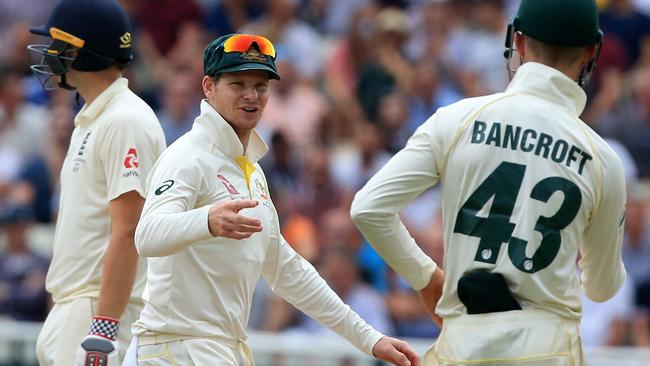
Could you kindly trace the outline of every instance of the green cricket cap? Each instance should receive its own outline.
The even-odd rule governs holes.
[[[515,17],[514,22],[515,30],[547,44],[572,47],[589,46],[601,42],[603,35],[599,28],[598,7],[595,0],[523,0]]]
[[[280,80],[275,63],[275,50],[271,42],[267,39],[260,36],[236,33],[222,36],[214,40],[206,47],[203,57],[203,62],[204,74],[210,76],[214,76],[218,74],[252,70],[259,70],[268,71],[270,79]]]

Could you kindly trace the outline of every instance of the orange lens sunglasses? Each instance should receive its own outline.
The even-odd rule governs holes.
[[[255,43],[259,49],[259,51],[268,56],[275,58],[276,54],[275,49],[270,40],[262,36],[243,34],[236,34],[229,38],[224,43],[224,52],[240,52],[244,53],[249,50],[253,43]]]

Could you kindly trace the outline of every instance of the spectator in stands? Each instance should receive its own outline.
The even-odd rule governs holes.
[[[26,162],[17,180],[12,188],[15,204],[31,207],[36,221],[42,223],[50,223],[55,221],[59,200],[59,179],[61,168],[67,152],[73,128],[73,112],[69,104],[58,104],[51,107],[50,126],[47,134],[50,138],[46,141],[40,153],[34,156]]]
[[[179,30],[188,23],[202,24],[202,10],[195,0],[140,0],[136,15],[137,21],[146,34],[146,37],[150,38],[160,55],[165,56],[171,49],[177,41],[179,34]],[[143,38],[145,34],[138,35]]]
[[[505,13],[503,0],[469,0],[468,15],[471,21],[470,27],[465,26],[459,29],[455,29],[451,36],[448,52],[448,65],[458,68],[459,73],[458,78],[461,83],[461,87],[466,95],[473,96],[504,90],[508,83],[508,76],[503,63],[503,42],[506,33],[507,17]]]
[[[408,100],[405,94],[397,90],[385,95],[380,98],[377,112],[376,121],[382,140],[382,147],[393,154],[403,148],[407,140],[411,136],[408,134],[409,130],[407,125],[409,118]]]
[[[322,40],[319,34],[307,23],[297,16],[297,7],[300,0],[268,0],[267,5],[267,12],[260,18],[243,26],[241,30],[243,33],[264,34],[276,44],[278,48],[286,50],[285,54],[294,58],[290,61],[295,65],[298,78],[313,80],[319,76],[322,66],[321,48]]]
[[[643,347],[650,347],[650,279],[648,279],[638,287],[636,294],[636,303],[637,309],[634,315],[634,321],[632,324],[632,338],[634,346]]]
[[[613,137],[625,145],[634,159],[638,169],[640,178],[650,178],[650,160],[646,158],[650,155],[650,113],[650,65],[644,65],[630,72],[629,78],[630,92],[625,94],[622,84],[626,82],[624,78],[613,83],[609,83],[602,87],[606,90],[619,88],[620,93],[613,92],[621,97],[611,96],[619,102],[609,110],[605,109],[600,117],[594,116],[592,124],[600,133],[607,137]],[[609,94],[613,91],[604,91]]]
[[[19,171],[19,164],[40,151],[46,135],[42,133],[48,120],[48,111],[44,108],[24,101],[22,83],[23,71],[11,65],[2,64],[0,68],[0,160],[3,166],[0,170],[7,173],[0,176],[7,175],[12,179]],[[14,172],[7,172],[9,166],[15,166]]]
[[[441,71],[441,64],[425,58],[415,63],[415,73],[417,76],[414,80],[411,90],[408,93],[408,108],[409,114],[406,129],[408,135],[411,135],[417,128],[422,123],[439,108],[443,107],[462,99],[462,96],[458,90],[450,84]]]
[[[370,0],[312,0],[308,1],[302,12],[304,17],[311,20],[311,23],[321,32],[335,37],[336,38],[343,37],[350,32],[349,27],[354,14],[360,9],[373,2]]]
[[[300,165],[296,158],[296,153],[284,134],[280,131],[276,131],[271,136],[271,142],[270,153],[261,160],[261,164],[266,174],[270,192],[272,197],[276,197],[277,195],[286,193],[289,195],[295,192],[298,186]]]
[[[391,156],[384,148],[384,144],[377,126],[370,123],[359,123],[354,130],[354,140],[346,148],[332,149],[330,155],[331,160],[330,169],[337,185],[348,191],[355,192],[363,186],[371,176],[375,173],[389,160]]]
[[[198,103],[201,97],[196,88],[197,80],[189,70],[179,69],[170,74],[164,82],[162,103],[162,108],[156,112],[158,118],[166,138],[167,146],[191,129],[195,116],[199,114],[197,107]]]
[[[633,3],[629,0],[610,0],[608,7],[601,11],[600,16],[600,25],[603,32],[610,38],[616,37],[623,42],[627,55],[628,62],[627,67],[633,66],[641,54],[641,45],[650,34],[650,18],[636,9]]]
[[[303,163],[301,184],[297,192],[298,196],[298,207],[300,212],[311,219],[314,222],[319,222],[324,212],[332,208],[339,207],[344,199],[344,193],[334,182],[331,175],[328,151],[322,147],[316,147],[306,153],[305,159]]]
[[[323,80],[325,91],[340,114],[351,123],[356,123],[367,120],[365,114],[356,95],[360,77],[360,72],[363,65],[371,60],[373,47],[372,40],[374,36],[374,27],[372,23],[378,11],[378,7],[371,3],[358,9],[351,18],[348,32],[340,39],[334,41],[325,62]]]
[[[381,100],[385,96],[394,92],[405,92],[410,90],[413,81],[416,76],[410,62],[405,55],[404,48],[410,31],[407,14],[402,10],[391,6],[380,11],[373,20],[371,24],[375,31],[370,38],[371,46],[371,56],[360,66],[356,94],[367,119],[372,122],[377,122]]]
[[[203,1],[205,18],[204,25],[211,38],[212,37],[224,34],[235,33],[248,23],[257,19],[266,13],[267,0],[223,0],[221,1]]]
[[[27,235],[32,219],[32,211],[26,207],[13,206],[15,207],[5,207],[0,213],[0,226],[6,234],[7,249],[0,253],[0,316],[7,316],[16,320],[31,321],[44,321],[48,311],[48,296],[45,290],[45,278],[49,264],[49,260],[43,256],[34,252],[29,246]]]
[[[458,3],[450,0],[437,0],[433,1],[425,1],[417,3],[409,9],[411,20],[413,24],[411,35],[406,47],[409,58],[415,60],[429,60],[429,62],[443,62],[450,38],[450,34],[454,28],[459,28],[463,25],[459,20],[458,12],[454,10],[454,5]]]
[[[626,210],[625,235],[623,241],[623,245],[622,254],[628,276],[632,278],[633,282],[637,285],[650,278],[650,227],[648,217],[648,206],[649,202],[648,195],[644,186],[638,183],[628,187],[628,198]]]
[[[315,143],[318,124],[327,110],[326,101],[311,79],[305,79],[298,70],[300,66],[298,60],[303,56],[289,54],[298,50],[294,47],[277,47],[278,56],[277,67],[282,78],[271,91],[270,98],[259,125],[262,133],[270,134],[276,131],[281,131],[291,144],[301,150]]]

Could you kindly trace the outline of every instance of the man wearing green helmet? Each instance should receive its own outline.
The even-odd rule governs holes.
[[[440,109],[417,130],[403,149],[377,173],[355,197],[350,211],[354,222],[384,259],[420,293],[425,304],[442,329],[440,337],[424,358],[424,365],[584,365],[579,330],[582,290],[594,301],[604,301],[614,296],[627,276],[621,258],[621,242],[625,217],[625,189],[622,164],[607,143],[579,119],[588,98],[583,89],[595,67],[603,36],[599,29],[597,5],[594,0],[523,0],[508,32],[505,55],[508,68],[514,76],[505,92],[464,100]],[[418,195],[439,181],[442,185],[445,255],[445,273],[419,248],[399,220],[399,211]],[[517,58],[522,66],[514,69],[510,61]],[[577,258],[582,274],[578,276],[575,266]]]
[[[407,343],[382,334],[370,326],[345,304],[318,274],[312,265],[294,251],[282,236],[277,212],[269,195],[265,175],[257,161],[269,150],[255,128],[268,101],[272,79],[281,79],[275,64],[275,47],[266,37],[248,34],[229,34],[215,39],[205,49],[203,61],[205,75],[202,82],[205,98],[201,103],[201,113],[195,120],[191,130],[173,143],[159,159],[148,178],[147,189],[149,193],[135,235],[138,254],[148,258],[147,282],[143,294],[144,308],[132,328],[134,336],[123,366],[193,365],[202,366],[240,365],[255,366],[246,333],[256,283],[263,277],[275,293],[347,340],[361,351],[398,366],[419,366],[419,356]]]

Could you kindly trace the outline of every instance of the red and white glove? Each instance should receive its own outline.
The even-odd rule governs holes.
[[[116,339],[119,328],[119,320],[113,318],[102,316],[95,316],[92,321],[89,334],[83,339],[76,353],[75,366],[120,366],[119,361],[119,356],[118,343]]]

